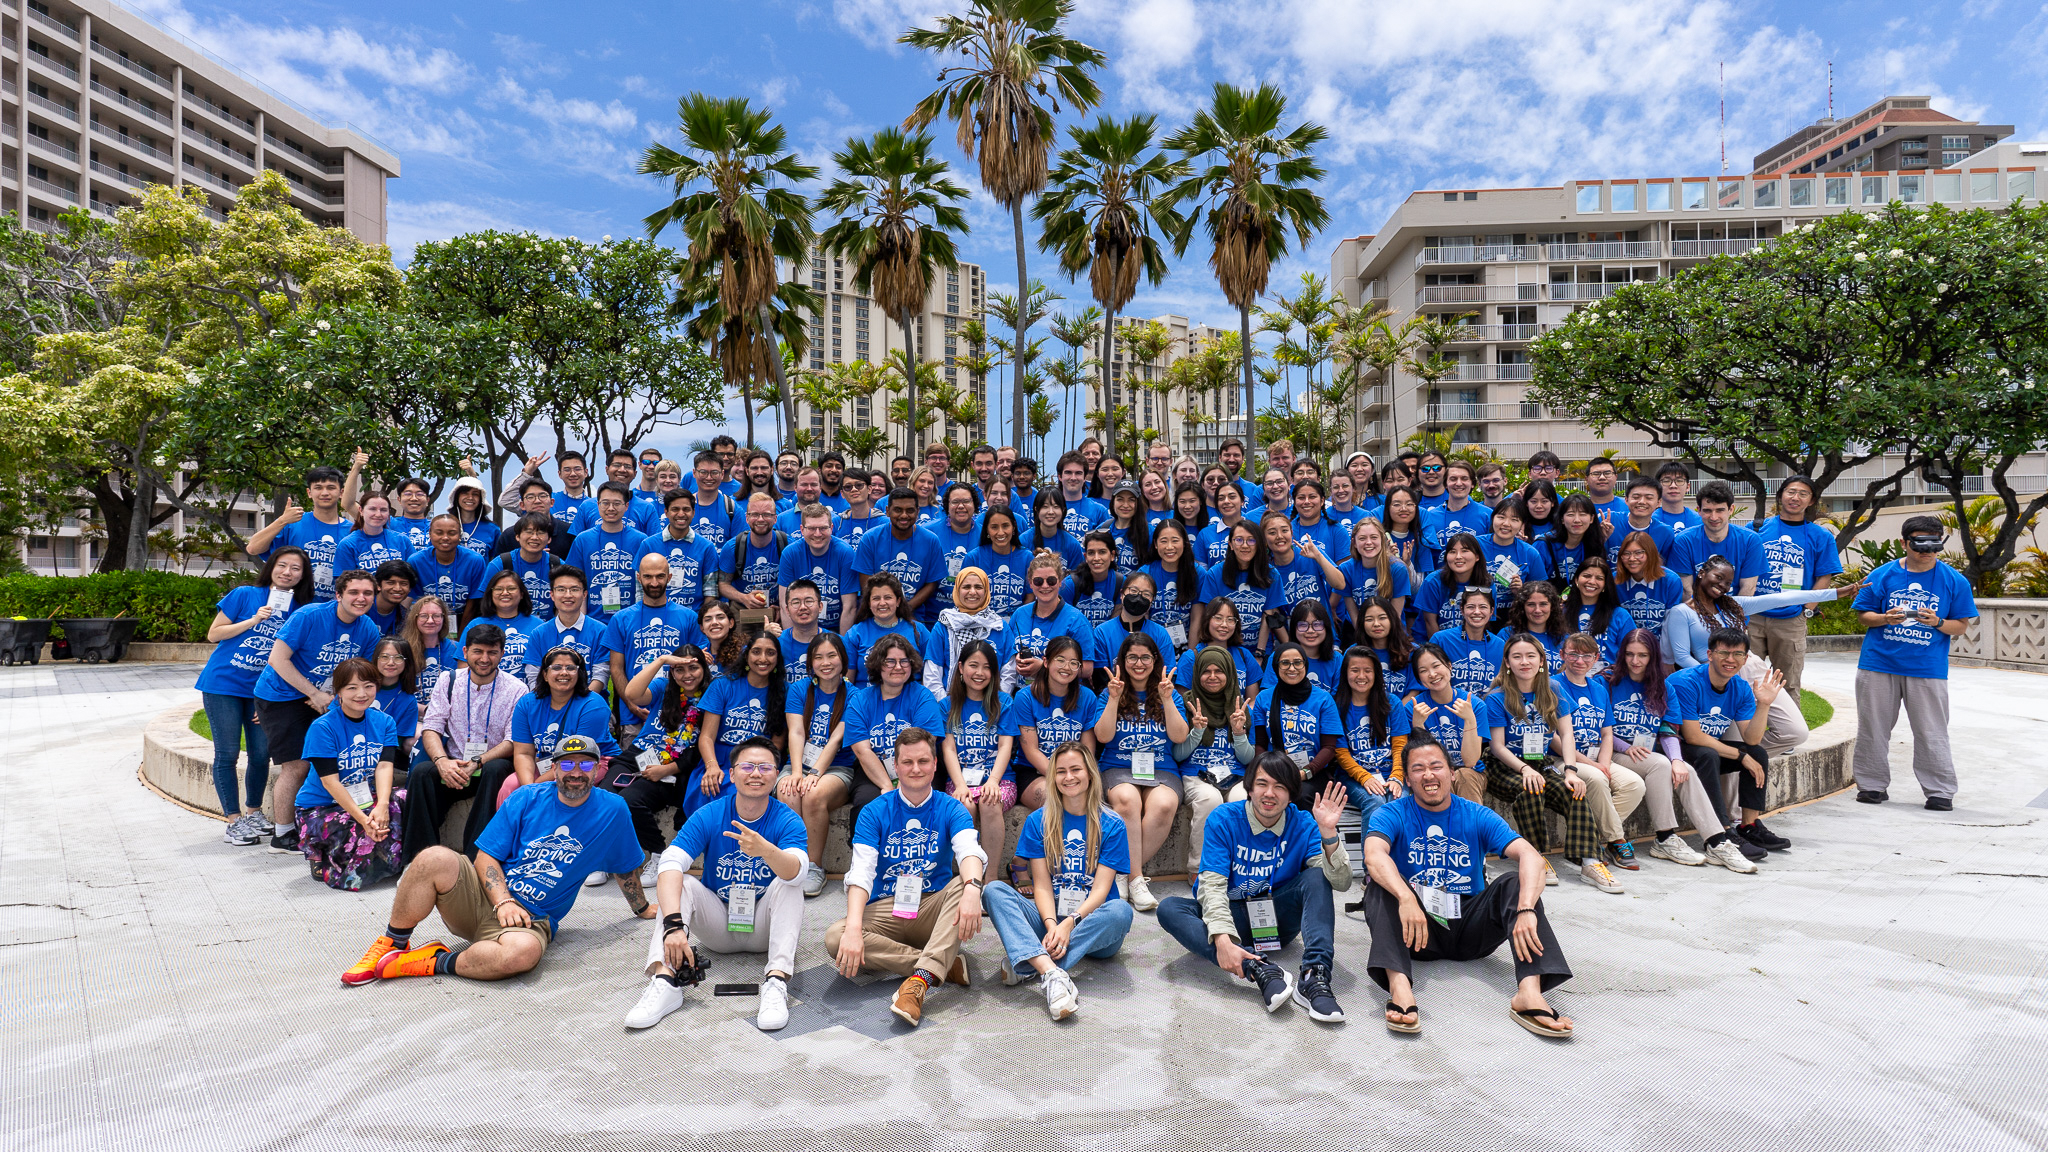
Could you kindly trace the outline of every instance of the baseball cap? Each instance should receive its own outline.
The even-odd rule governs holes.
[[[1127,478],[1117,483],[1109,492],[1110,497],[1127,493],[1143,499],[1141,488],[1137,481]]]
[[[596,742],[587,736],[571,735],[560,740],[555,747],[554,759],[557,770],[568,770],[568,766],[564,762],[572,757],[598,762],[602,761],[602,755]],[[590,770],[596,770],[595,762]]]

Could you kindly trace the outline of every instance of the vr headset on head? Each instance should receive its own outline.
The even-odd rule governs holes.
[[[1928,533],[1917,533],[1906,537],[1906,545],[1912,552],[1924,554],[1931,554],[1940,552],[1944,542],[1944,536]]]

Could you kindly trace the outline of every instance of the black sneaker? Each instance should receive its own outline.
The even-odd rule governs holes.
[[[1879,789],[1872,790],[1867,789],[1857,791],[1856,802],[1868,804],[1879,804],[1887,802],[1889,798],[1887,790]]]
[[[1243,976],[1238,977],[1240,982],[1256,989],[1264,1003],[1266,1011],[1271,1013],[1287,1001],[1292,991],[1291,981],[1283,969],[1272,963],[1255,958],[1248,958],[1242,962]]]
[[[1322,965],[1305,965],[1301,970],[1292,995],[1294,1002],[1306,1010],[1312,1019],[1321,1022],[1342,1023],[1346,1018],[1330,989],[1327,968]]]
[[[295,826],[282,833],[273,834],[269,844],[269,849],[274,852],[298,854],[301,850],[299,833]]]
[[[1727,831],[1728,839],[1745,858],[1752,862],[1764,861],[1768,856],[1767,850],[1751,842],[1735,827],[1731,826]]]
[[[1946,797],[1928,797],[1925,801],[1925,809],[1932,811],[1948,812],[1953,810],[1952,798]]]
[[[1792,847],[1792,842],[1770,831],[1761,820],[1741,825],[1742,835],[1752,843],[1773,852],[1783,851]]]

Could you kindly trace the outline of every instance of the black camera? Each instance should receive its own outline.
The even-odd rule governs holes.
[[[675,977],[679,985],[686,988],[701,984],[706,977],[710,962],[698,951],[692,964],[676,969]]]

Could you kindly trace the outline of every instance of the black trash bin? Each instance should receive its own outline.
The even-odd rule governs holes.
[[[0,618],[0,665],[39,664],[42,646],[49,641],[52,621],[46,618],[38,619]]]
[[[117,662],[122,658],[137,626],[135,618],[63,618],[56,621],[64,630],[72,658],[86,663]]]

